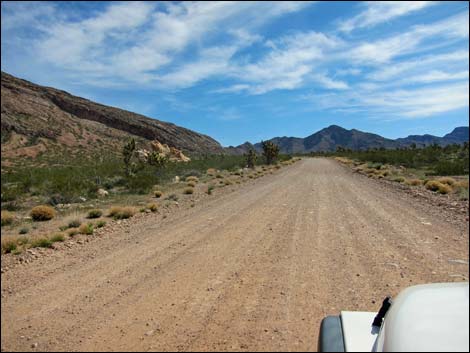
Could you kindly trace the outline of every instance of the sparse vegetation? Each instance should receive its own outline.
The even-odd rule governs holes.
[[[34,221],[46,221],[50,220],[55,217],[56,212],[55,211],[52,207],[45,205],[41,205],[33,208],[30,213],[31,216]]]
[[[71,220],[68,224],[68,228],[77,228],[81,225],[81,221],[77,220],[79,219],[73,219],[75,220]]]
[[[42,238],[38,238],[31,241],[31,248],[36,248],[40,247],[44,248],[48,248],[52,247],[53,242],[49,239],[45,237],[40,237]]]
[[[101,228],[105,226],[106,225],[106,221],[102,220],[101,220],[97,222],[96,225],[97,228]]]
[[[245,158],[247,167],[252,169],[256,167],[255,166],[257,158],[256,151],[255,153],[254,149],[250,149],[244,156]]]
[[[147,206],[148,209],[152,212],[156,212],[158,209],[158,205],[155,203],[149,203]]]
[[[197,184],[193,181],[189,181],[187,184],[188,187],[193,187],[193,189],[196,185]]]
[[[423,184],[423,181],[419,179],[408,179],[404,182],[408,185],[413,186],[419,186]]]
[[[89,235],[93,234],[94,230],[94,226],[93,223],[89,222],[91,223],[83,224],[78,228],[79,233],[82,234]]]
[[[209,195],[211,195],[213,190],[214,190],[215,186],[213,184],[209,184],[208,186],[207,193]]]
[[[51,236],[50,239],[53,242],[61,242],[65,241],[65,236],[62,234],[55,234]]]
[[[190,187],[188,187],[183,190],[183,194],[189,195],[187,194],[193,194],[194,192],[194,188]]]
[[[27,234],[29,232],[29,228],[25,227],[24,227],[19,230],[19,234],[24,235],[22,234]]]
[[[177,195],[173,193],[174,194],[171,194],[165,199],[171,201],[176,201],[174,202],[178,201],[178,197]]]
[[[135,208],[131,207],[114,207],[110,209],[108,216],[112,217],[117,220],[130,218],[134,216],[136,212]]]
[[[17,243],[15,240],[11,239],[2,239],[1,246],[3,254],[4,253],[10,253],[16,250],[17,248]]]
[[[87,218],[91,219],[98,218],[102,216],[102,211],[98,209],[93,209],[89,211],[88,210]]]
[[[11,225],[12,224],[14,220],[14,216],[11,212],[2,210],[1,213],[1,225],[2,227],[7,225]]]
[[[159,198],[163,195],[162,191],[158,190],[154,191],[154,194],[155,198]]]
[[[66,232],[68,236],[73,237],[75,235],[80,233],[79,228],[71,228],[66,231],[68,232]]]

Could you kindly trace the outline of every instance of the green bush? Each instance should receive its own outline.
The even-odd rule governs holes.
[[[92,223],[87,223],[89,224],[82,224],[78,229],[79,233],[82,234],[90,235],[93,234],[94,231],[94,227]]]
[[[101,228],[105,226],[106,225],[106,221],[102,220],[101,220],[97,222],[96,226],[97,228]]]
[[[34,248],[40,247],[44,248],[48,248],[52,247],[53,242],[49,239],[45,238],[38,238],[40,239],[36,239],[31,242],[31,247]]]

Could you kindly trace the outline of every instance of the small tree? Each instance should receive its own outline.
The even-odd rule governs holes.
[[[279,146],[270,141],[262,141],[263,154],[265,158],[268,165],[272,164],[277,158],[279,154]]]
[[[255,153],[254,149],[250,149],[244,156],[246,160],[246,163],[248,167],[253,169],[255,166],[256,161],[257,157],[256,152]]]
[[[158,169],[162,168],[167,164],[169,160],[168,157],[162,154],[155,152],[151,152],[148,157],[147,161],[150,165],[154,166]]]
[[[133,174],[131,162],[135,151],[136,146],[134,137],[133,139],[132,137],[124,146],[122,151],[123,155],[123,159],[125,167],[125,172],[126,176],[129,176]]]

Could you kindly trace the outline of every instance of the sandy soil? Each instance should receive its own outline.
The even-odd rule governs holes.
[[[468,281],[468,223],[448,222],[442,214],[413,197],[355,174],[331,160],[317,158],[304,160],[252,184],[243,185],[234,192],[220,195],[158,221],[154,217],[140,218],[94,241],[60,251],[49,250],[52,255],[27,264],[17,266],[2,274],[1,351],[42,350],[81,351],[101,350],[124,351],[181,350],[303,351],[315,350],[320,322],[325,315],[338,314],[340,310],[377,311],[384,296],[397,294],[401,289],[414,284],[433,282]]]

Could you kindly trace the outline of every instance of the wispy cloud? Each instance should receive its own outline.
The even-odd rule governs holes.
[[[344,32],[350,32],[356,29],[365,28],[369,28],[384,22],[386,22],[398,17],[410,14],[437,3],[432,1],[371,1],[363,3],[364,10],[352,18],[342,21],[339,26],[340,30]]]

